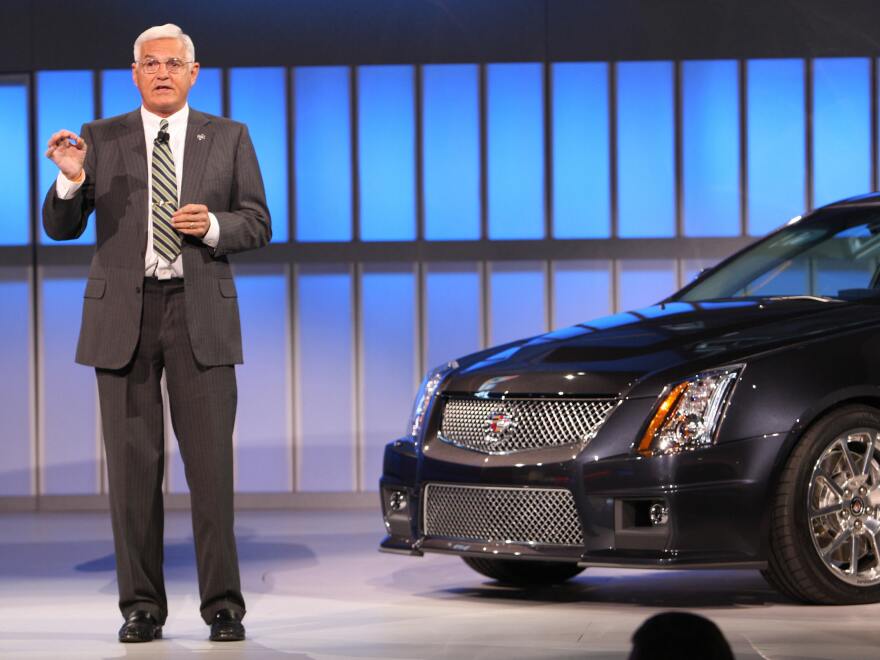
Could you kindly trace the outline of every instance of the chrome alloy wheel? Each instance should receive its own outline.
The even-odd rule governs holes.
[[[837,578],[849,584],[864,587],[880,585],[880,487],[880,430],[871,428],[857,428],[837,436],[820,455],[813,468],[807,493],[807,512],[812,540],[816,551],[827,569]]]

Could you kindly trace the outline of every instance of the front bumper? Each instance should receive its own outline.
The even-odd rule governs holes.
[[[386,447],[383,476],[379,484],[387,536],[380,545],[383,551],[415,555],[434,552],[472,556],[576,562],[586,565],[604,565],[661,568],[737,566],[763,568],[766,561],[768,487],[784,438],[774,435],[725,442],[709,448],[673,456],[645,458],[629,454],[603,455],[603,446],[596,442],[578,452],[563,448],[504,457],[490,457],[435,441],[420,452],[411,440],[397,440]],[[488,539],[454,538],[425,534],[424,488],[428,483],[517,489],[556,488],[572,491],[583,535],[583,545],[547,545]],[[656,503],[665,507],[669,518],[662,524],[652,525],[645,512]]]

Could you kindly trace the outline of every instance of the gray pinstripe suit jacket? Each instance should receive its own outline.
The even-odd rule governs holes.
[[[85,291],[82,322],[76,356],[77,363],[111,369],[123,368],[131,359],[139,339],[148,215],[148,180],[147,155],[140,109],[130,113],[84,124],[81,134],[88,146],[85,163],[86,181],[70,201],[57,198],[54,182],[43,204],[43,222],[47,235],[56,240],[71,240],[83,234],[90,211],[95,210],[97,242]],[[216,215],[220,228],[219,244],[213,249],[193,237],[184,236],[182,251],[188,331],[195,356],[200,365],[211,366],[241,363],[243,359],[237,293],[226,255],[267,245],[271,237],[271,226],[259,165],[245,124],[190,109],[185,141],[180,204],[203,203]]]

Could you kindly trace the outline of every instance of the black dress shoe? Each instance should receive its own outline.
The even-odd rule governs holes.
[[[215,641],[219,642],[228,641],[241,641],[245,639],[245,629],[241,621],[241,614],[237,613],[230,609],[221,609],[215,615],[211,624],[210,641]]]
[[[162,635],[162,627],[150,613],[142,610],[136,610],[129,614],[125,622],[120,629],[118,635],[120,642],[129,643],[149,642],[155,639],[161,639]]]

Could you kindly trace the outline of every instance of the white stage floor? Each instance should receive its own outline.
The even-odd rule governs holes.
[[[738,658],[864,659],[880,657],[880,605],[849,607],[813,607],[790,604],[770,589],[756,571],[637,571],[590,569],[564,587],[530,592],[498,587],[467,568],[458,558],[437,555],[418,558],[381,554],[375,550],[381,536],[381,517],[374,511],[241,511],[236,515],[244,594],[248,605],[247,642],[214,644],[207,641],[208,630],[199,617],[193,549],[188,512],[168,513],[166,525],[166,574],[170,612],[161,642],[126,646],[115,641],[121,618],[116,607],[116,591],[108,513],[0,514],[0,658],[182,658],[211,653],[212,658],[258,658],[627,658],[632,631],[648,616],[669,609],[688,609],[710,617],[722,628]]]

